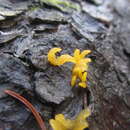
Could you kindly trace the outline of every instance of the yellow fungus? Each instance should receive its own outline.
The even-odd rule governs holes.
[[[67,62],[71,62],[75,64],[74,65],[72,71],[72,77],[71,84],[72,88],[76,83],[76,80],[79,79],[82,81],[78,83],[79,86],[85,88],[87,87],[86,82],[87,78],[86,80],[87,77],[88,63],[92,62],[91,61],[91,59],[89,58],[85,58],[85,56],[89,54],[90,52],[91,54],[91,50],[84,50],[84,51],[80,53],[80,50],[78,49],[75,50],[73,56],[67,55],[69,54],[65,54],[60,56],[56,56],[56,52],[57,53],[61,51],[61,48],[53,48],[49,51],[48,56],[48,61],[53,65],[58,66],[62,65]]]
[[[87,121],[86,122],[86,118],[90,116],[91,112],[90,113],[90,109],[86,108],[87,109],[82,110],[74,120],[66,119],[63,114],[59,114],[55,116],[55,119],[51,119],[49,122],[53,129],[54,130],[84,130],[84,129],[89,127],[89,125]]]
[[[56,58],[56,53],[60,52],[62,49],[60,48],[54,48],[50,50],[48,54],[48,61],[53,65],[58,66],[62,65],[66,62],[73,62],[73,57],[67,54],[62,55],[58,57],[58,55]]]

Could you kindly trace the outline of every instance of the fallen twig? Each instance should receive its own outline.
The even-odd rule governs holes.
[[[41,129],[42,130],[46,130],[45,124],[44,123],[41,117],[33,105],[27,100],[23,97],[17,93],[13,91],[9,90],[5,90],[4,92],[17,99],[21,101],[24,105],[28,107],[31,112],[32,112],[36,119]]]

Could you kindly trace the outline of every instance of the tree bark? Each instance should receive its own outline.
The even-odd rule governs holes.
[[[73,1],[65,0],[59,4],[57,1],[53,2],[49,0],[0,0],[0,129],[5,130],[7,129],[12,130],[38,130],[39,128],[33,116],[26,108],[23,104],[5,94],[4,90],[9,89],[19,93],[31,102],[39,112],[46,123],[47,129],[51,130],[49,123],[49,119],[54,118],[54,114],[63,113],[68,118],[74,118],[83,108],[85,104],[91,109],[92,113],[88,120],[89,122],[89,130],[130,130],[130,47],[130,0],[71,0]],[[63,66],[57,67],[50,65],[47,59],[47,52],[54,47],[62,48],[61,54],[68,54],[73,55],[74,50],[78,47],[81,51],[89,49],[93,52],[89,56],[92,60],[89,66],[87,81],[87,89],[79,88],[77,84],[73,89],[70,84],[71,78],[72,64],[65,63]]]

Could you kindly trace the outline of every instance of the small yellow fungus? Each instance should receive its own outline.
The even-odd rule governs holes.
[[[50,50],[48,54],[48,61],[53,65],[58,66],[62,65],[67,62],[73,62],[73,57],[67,54],[62,55],[58,57],[56,57],[56,53],[60,52],[62,49],[60,48],[54,48]]]
[[[74,55],[72,56],[71,56],[67,54],[66,54],[59,56],[56,57],[56,53],[60,52],[61,50],[61,48],[53,48],[49,51],[48,56],[48,61],[53,65],[58,66],[62,65],[67,62],[71,62],[75,64],[74,65],[72,71],[72,75],[71,86],[73,87],[76,83],[77,78],[81,80],[82,81],[78,83],[79,86],[85,88],[87,87],[86,83],[87,73],[88,67],[88,63],[92,61],[91,60],[90,58],[86,58],[84,57],[90,53],[92,52],[89,50],[84,50],[84,51],[80,53],[80,51],[81,50],[77,49],[74,51]]]
[[[54,130],[84,130],[84,129],[89,127],[89,125],[87,121],[86,122],[86,118],[90,116],[91,112],[90,113],[90,109],[86,108],[87,109],[82,110],[75,119],[76,120],[65,119],[64,115],[63,114],[59,114],[55,116],[55,119],[51,119],[49,122],[53,129]]]

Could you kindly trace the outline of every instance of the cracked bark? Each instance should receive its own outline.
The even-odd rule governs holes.
[[[0,129],[21,130],[19,129],[26,130],[28,129],[35,130],[39,129],[35,120],[28,110],[18,101],[4,94],[4,89],[10,89],[19,93],[29,100],[36,108],[40,113],[46,122],[48,129],[51,129],[48,123],[48,120],[58,113],[62,113],[67,117],[74,118],[84,106],[83,95],[87,94],[87,102],[92,111],[92,114],[89,119],[90,126],[89,130],[129,130],[130,122],[130,91],[129,87],[130,83],[130,40],[129,36],[130,32],[130,0],[115,0],[114,2],[111,0],[93,0],[71,1],[72,3],[80,5],[81,10],[77,10],[74,8],[58,5],[48,4],[41,0],[27,0],[29,1],[21,0],[6,0],[1,2],[0,0]],[[88,76],[88,89],[81,89],[76,87],[72,89],[70,85],[71,73],[72,64],[66,64],[60,67],[55,67],[50,65],[47,60],[47,53],[51,47],[60,47],[64,50],[60,53],[66,53],[73,54],[73,52],[77,47],[81,50],[89,49],[92,50],[90,57],[93,61],[90,65]]]

